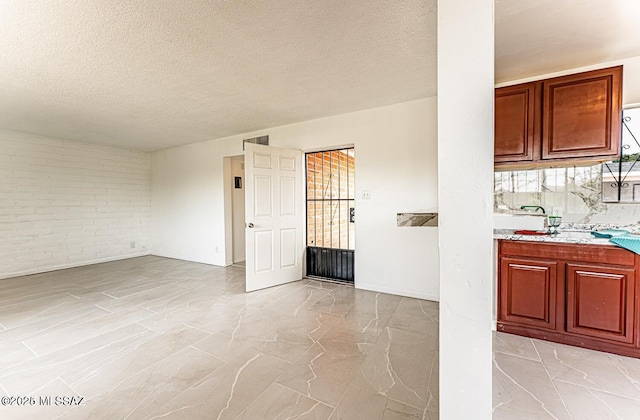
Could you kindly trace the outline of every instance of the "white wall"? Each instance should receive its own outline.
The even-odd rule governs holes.
[[[362,200],[359,194],[356,203],[357,212],[356,235],[356,287],[435,300],[439,297],[437,228],[396,228],[396,213],[421,209],[431,209],[437,207],[437,120],[436,97],[248,133],[155,152],[152,157],[153,254],[224,266],[229,258],[225,256],[223,157],[242,154],[242,139],[267,134],[273,146],[297,148],[308,151],[354,144],[356,156],[356,188],[358,193],[364,189],[372,190],[372,200]]]
[[[160,151],[152,154],[151,166],[152,218],[152,232],[151,253],[156,255],[223,266],[227,263],[224,254],[224,195],[222,171],[222,150],[217,142],[204,142]],[[241,149],[234,154],[241,154]]]
[[[623,106],[628,105],[636,105],[640,106],[640,56],[624,60],[618,63],[623,65]]]
[[[99,262],[148,254],[150,221],[150,154],[69,141],[40,137],[0,130],[0,278],[4,278]],[[131,242],[135,242],[135,248],[131,248]]]

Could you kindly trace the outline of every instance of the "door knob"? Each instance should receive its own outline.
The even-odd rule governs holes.
[[[254,224],[252,223],[248,223],[247,227],[249,228],[253,228],[254,226]]]

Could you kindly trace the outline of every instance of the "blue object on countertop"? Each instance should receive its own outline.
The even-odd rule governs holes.
[[[629,234],[630,232],[626,230],[618,229],[607,229],[609,230],[595,231],[591,231],[590,233],[594,236],[598,238],[610,238],[623,235]]]
[[[637,254],[640,254],[640,236],[636,235],[628,234],[617,236],[612,237],[609,241],[614,244],[621,247],[631,251]]]

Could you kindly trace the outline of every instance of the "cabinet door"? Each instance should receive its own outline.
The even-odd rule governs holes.
[[[556,329],[557,263],[553,261],[518,259],[504,256],[501,260],[500,273],[500,309],[499,313],[500,321],[516,323],[524,325],[552,329]]]
[[[617,268],[604,265],[586,265],[567,263],[567,285],[566,328],[568,332],[626,343],[633,343],[633,338],[635,279],[633,268]]]
[[[534,157],[534,137],[539,134],[539,130],[535,129],[535,123],[537,119],[536,106],[536,83],[529,83],[496,89],[495,94],[495,123],[494,146],[494,162],[532,161]]]
[[[598,156],[614,156],[618,154],[621,138],[621,119],[622,67],[610,68],[545,80],[543,84],[543,104],[542,159],[593,157]]]

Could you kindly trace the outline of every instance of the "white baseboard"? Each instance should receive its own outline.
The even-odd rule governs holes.
[[[203,260],[199,259],[187,258],[183,256],[178,256],[170,254],[155,252],[151,251],[150,255],[166,258],[183,261],[198,263],[203,264],[220,267],[224,267],[230,264],[225,260],[222,264],[214,262],[210,260]]]
[[[363,283],[359,282],[356,279],[355,284],[355,288],[365,290],[390,294],[421,299],[426,300],[432,301],[439,302],[439,296],[437,295],[422,292],[418,291],[398,289],[391,288],[382,286]]]
[[[234,259],[233,262],[234,264],[238,263],[247,261],[245,260],[247,259],[243,257],[243,258]]]
[[[73,263],[57,265],[52,267],[35,269],[5,274],[0,274],[0,280],[23,276],[38,274],[43,273],[84,266],[127,259],[151,255],[149,252],[143,252],[141,253],[131,254],[124,256],[120,255],[120,256],[109,257],[96,259]]]

